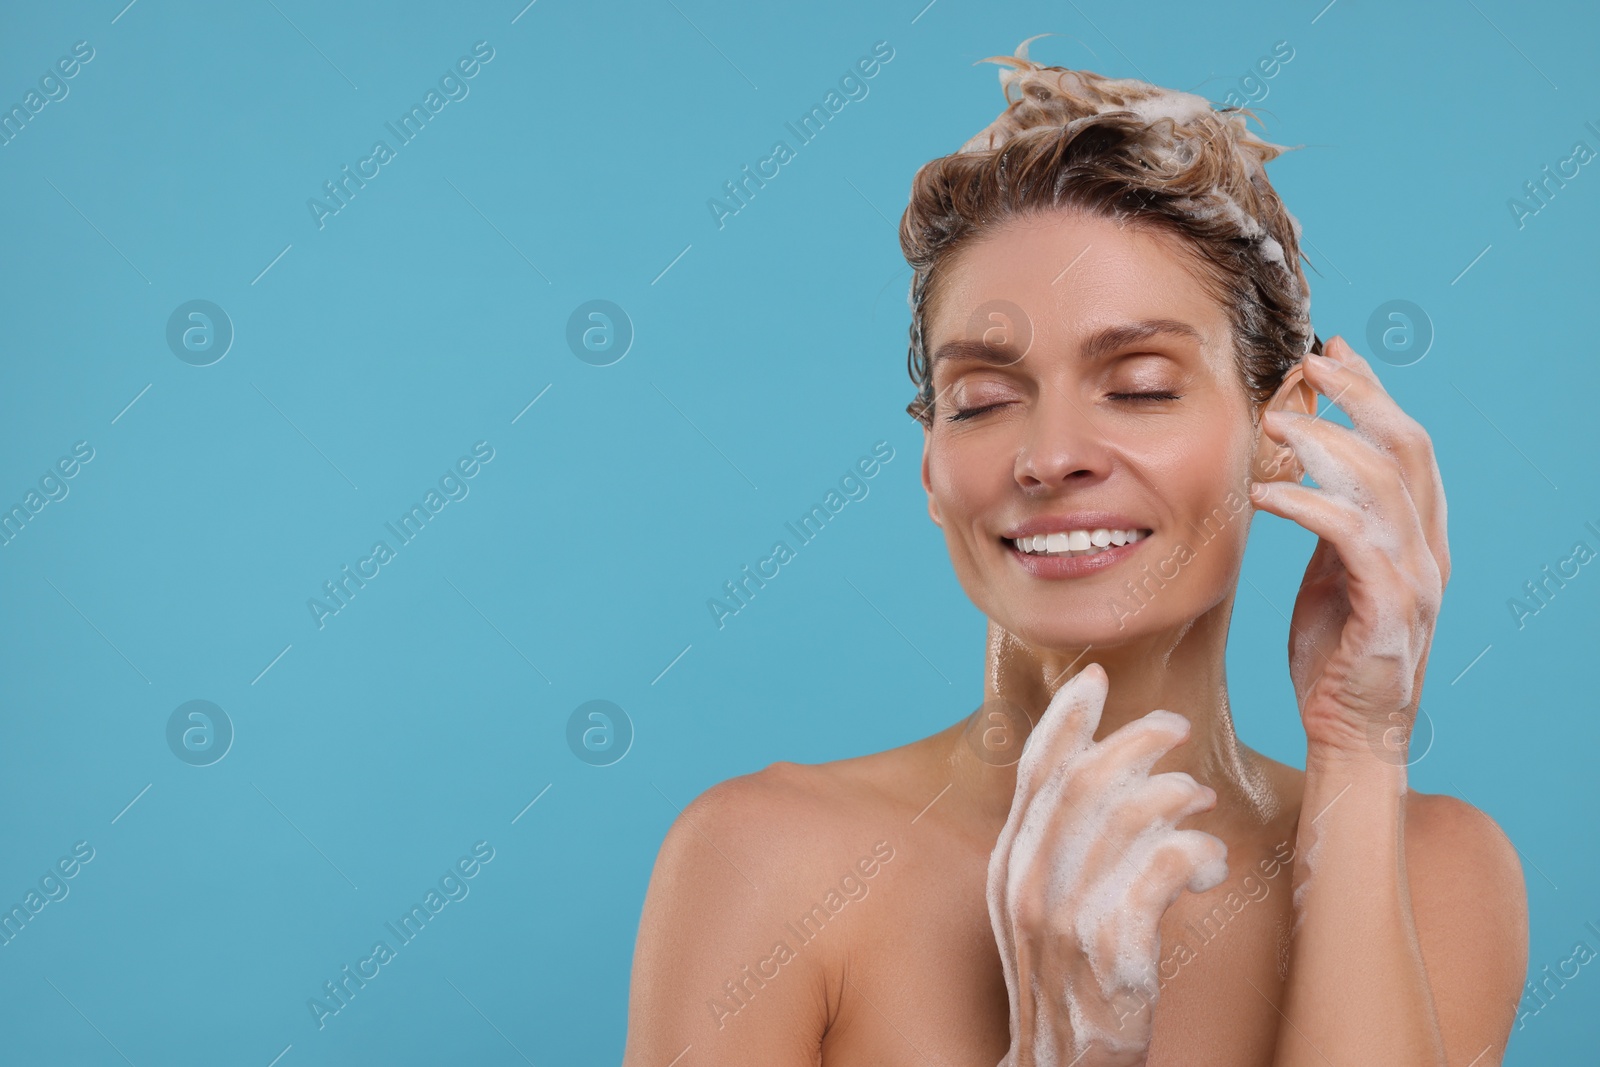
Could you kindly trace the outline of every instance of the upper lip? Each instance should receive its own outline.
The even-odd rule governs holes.
[[[1042,516],[1030,519],[1006,531],[1002,536],[1011,540],[1044,534],[1082,530],[1092,531],[1101,528],[1113,530],[1149,530],[1142,523],[1119,513],[1088,511],[1081,511],[1054,516]]]

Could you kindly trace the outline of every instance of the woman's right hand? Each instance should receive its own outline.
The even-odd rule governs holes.
[[[1010,995],[1011,1048],[1001,1066],[1126,1067],[1145,1063],[1156,996],[1160,918],[1186,887],[1197,894],[1219,885],[1227,875],[1225,844],[1210,833],[1174,828],[1179,819],[1213,808],[1217,795],[1184,772],[1148,773],[1155,762],[1189,737],[1189,721],[1171,711],[1155,710],[1094,742],[1109,684],[1105,669],[1091,662],[1057,692],[1029,738],[1019,762],[1014,800],[988,866],[987,899]]]

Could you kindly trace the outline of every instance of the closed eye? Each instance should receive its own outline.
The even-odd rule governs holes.
[[[993,409],[1003,406],[1003,402],[967,409],[957,409],[947,416],[947,421],[953,422],[968,419]]]
[[[1110,399],[1121,400],[1157,402],[1181,400],[1181,395],[1168,392],[1145,392],[1143,393],[1109,393]],[[955,410],[945,418],[951,422],[969,419],[994,409],[1005,406],[1006,401],[974,408]]]

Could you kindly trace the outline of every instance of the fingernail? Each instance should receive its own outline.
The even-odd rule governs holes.
[[[1339,369],[1341,365],[1338,360],[1325,354],[1311,353],[1306,357],[1309,363],[1321,370],[1328,371]]]

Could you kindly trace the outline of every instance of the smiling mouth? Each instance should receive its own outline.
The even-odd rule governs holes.
[[[1135,543],[1149,536],[1153,531],[1149,529],[1130,529],[1118,530],[1100,528],[1092,530],[1075,530],[1017,538],[1002,538],[1003,542],[1020,553],[1031,556],[1060,557],[1092,556],[1125,545]]]

